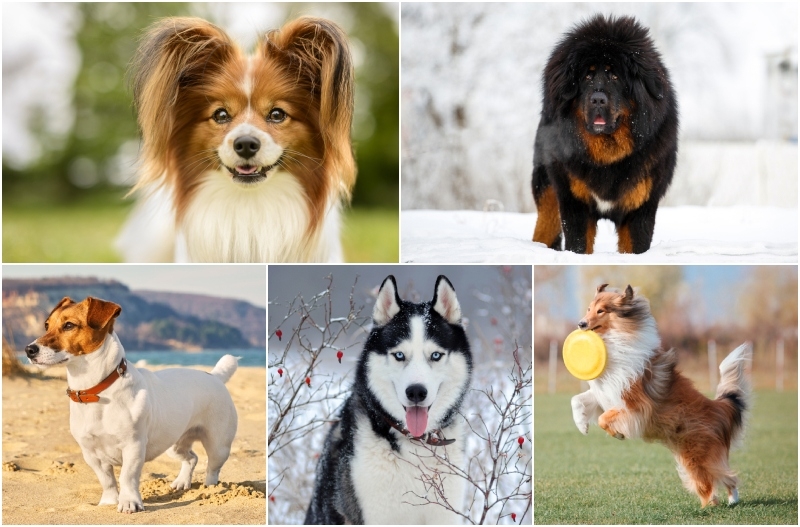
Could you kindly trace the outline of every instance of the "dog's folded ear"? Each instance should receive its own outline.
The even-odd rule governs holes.
[[[61,301],[51,310],[50,315],[51,315],[57,310],[65,306],[75,303],[70,297],[63,297]]]
[[[389,275],[383,282],[378,293],[375,306],[373,312],[373,319],[375,324],[379,326],[386,324],[399,312],[401,300],[398,294],[396,282],[394,275]]]
[[[297,70],[298,82],[305,83],[319,106],[319,127],[325,147],[323,162],[332,172],[339,175],[341,191],[348,196],[355,181],[356,168],[350,138],[354,107],[354,71],[347,38],[342,29],[329,20],[311,17],[301,17],[288,23],[279,31],[270,32],[265,43],[265,52],[270,53],[274,48],[291,56],[291,67]]]
[[[437,279],[435,286],[434,296],[431,303],[435,311],[452,324],[460,324],[462,315],[459,302],[458,302],[455,291],[450,281],[444,275],[440,275]]]
[[[87,308],[87,323],[90,328],[98,330],[107,327],[121,312],[121,307],[115,303],[91,297],[86,298]]]

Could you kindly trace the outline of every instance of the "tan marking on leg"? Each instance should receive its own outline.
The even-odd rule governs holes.
[[[592,254],[596,235],[597,222],[594,218],[590,218],[587,226],[586,235],[586,254]]]
[[[554,188],[550,187],[544,191],[537,201],[537,218],[535,228],[533,235],[533,241],[543,243],[550,247],[561,233],[561,221],[558,203]]]
[[[632,240],[629,228],[626,224],[617,228],[618,238],[618,249],[619,253],[628,254],[633,253],[633,245]]]

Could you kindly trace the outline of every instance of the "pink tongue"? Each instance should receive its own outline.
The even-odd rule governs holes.
[[[593,124],[598,125],[605,125],[606,123],[604,119],[602,117],[598,116],[599,117],[596,117]]]
[[[249,175],[254,173],[258,170],[256,166],[239,166],[235,169],[241,174]]]
[[[406,421],[409,432],[415,437],[421,437],[425,432],[427,428],[428,414],[428,408],[417,406],[413,406],[406,409]]]

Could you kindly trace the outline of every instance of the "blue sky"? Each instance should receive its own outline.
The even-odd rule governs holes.
[[[3,264],[2,278],[36,278],[74,276],[113,279],[123,283],[134,290],[146,289],[151,290],[201,294],[245,300],[259,307],[266,307],[266,265],[260,265],[130,265],[94,265],[90,264],[68,265],[21,265]]]

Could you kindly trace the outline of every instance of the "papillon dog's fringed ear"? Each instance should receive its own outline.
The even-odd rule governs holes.
[[[143,140],[142,153],[143,168],[135,189],[146,186],[160,179],[169,165],[170,139],[179,127],[177,106],[181,89],[200,83],[206,76],[215,74],[236,51],[235,46],[220,28],[202,19],[189,17],[170,17],[162,19],[151,26],[142,38],[136,54],[131,62],[128,74]]]
[[[339,192],[348,198],[356,177],[356,167],[352,149],[351,134],[354,106],[354,74],[352,60],[346,35],[337,25],[328,20],[310,17],[302,17],[285,25],[280,31],[269,33],[267,45],[272,45],[292,55],[299,64],[301,74],[308,72],[315,77],[311,81],[315,94],[319,97],[320,127],[325,149],[323,163],[331,172],[339,175]]]

